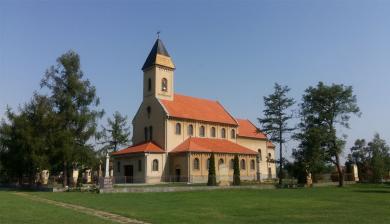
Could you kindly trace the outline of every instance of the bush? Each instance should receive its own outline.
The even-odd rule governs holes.
[[[212,153],[210,158],[209,165],[208,181],[207,185],[210,186],[215,186],[217,185],[216,180],[215,162],[215,160],[214,153]]]
[[[233,183],[234,186],[239,186],[241,184],[240,177],[240,173],[239,162],[238,155],[235,155],[234,158],[234,166]]]

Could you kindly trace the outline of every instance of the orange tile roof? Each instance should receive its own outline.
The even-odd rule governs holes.
[[[257,152],[237,144],[228,140],[220,139],[200,138],[196,138],[190,137],[171,151],[171,153],[190,152],[201,152],[212,153],[210,152],[219,153],[223,153],[244,154],[257,154]]]
[[[142,143],[137,145],[128,147],[124,149],[112,153],[112,155],[116,156],[117,155],[131,154],[136,153],[164,153],[165,151],[153,142],[145,142],[147,143]]]
[[[266,135],[259,130],[253,123],[246,119],[236,119],[239,125],[237,134],[238,136],[254,138],[263,139],[267,139]]]
[[[233,125],[237,125],[237,123],[233,117],[229,114],[221,104],[217,101],[210,100],[175,94],[173,101],[160,99],[160,101],[167,111],[169,116],[179,118],[211,122],[227,124]]]
[[[267,141],[267,148],[275,148],[275,146],[271,141]]]

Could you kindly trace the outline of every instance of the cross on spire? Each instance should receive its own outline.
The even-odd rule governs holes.
[[[160,35],[161,31],[157,31],[157,39],[161,38],[160,37]]]

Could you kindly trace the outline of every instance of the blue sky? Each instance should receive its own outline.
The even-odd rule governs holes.
[[[161,37],[173,59],[177,68],[175,72],[175,88],[177,93],[219,100],[234,116],[256,121],[263,108],[262,97],[272,92],[273,84],[277,82],[291,87],[291,95],[299,102],[305,88],[320,81],[353,85],[363,116],[351,119],[351,129],[339,132],[348,135],[348,149],[356,138],[371,139],[376,131],[390,142],[390,26],[390,1],[295,0],[239,1],[107,1],[45,0],[39,1],[25,0],[0,0],[0,116],[3,116],[6,105],[14,107],[29,100],[34,90],[39,90],[39,83],[48,67],[56,63],[56,58],[71,48],[80,54],[84,74],[96,87],[101,103],[108,115],[118,110],[132,118],[142,99],[142,65],[156,38],[156,31],[161,30]],[[294,144],[288,142],[287,147],[291,148]]]

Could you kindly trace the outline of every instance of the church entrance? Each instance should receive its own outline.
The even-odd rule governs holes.
[[[181,178],[180,179],[181,174],[181,170],[177,168],[175,171],[175,180],[176,182],[180,182]]]
[[[126,168],[124,169],[125,171],[125,183],[133,183],[133,165],[127,165],[123,168]]]

